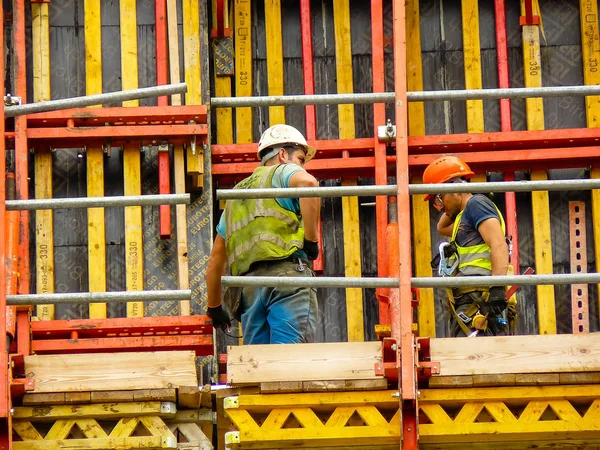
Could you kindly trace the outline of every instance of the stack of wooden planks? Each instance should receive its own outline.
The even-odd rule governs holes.
[[[170,351],[162,352],[62,355],[34,355],[25,358],[25,370],[34,388],[23,397],[23,406],[15,408],[13,418],[14,449],[61,448],[66,445],[75,448],[111,449],[116,448],[169,448],[201,450],[212,450],[212,402],[210,385],[198,386],[194,351]]]

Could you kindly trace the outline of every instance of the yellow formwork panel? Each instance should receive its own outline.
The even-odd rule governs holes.
[[[572,443],[597,444],[600,439],[600,385],[580,386],[532,386],[501,388],[424,389],[420,391],[419,406],[419,435],[422,448],[453,446],[469,448],[485,445],[489,448],[541,448]],[[225,435],[225,442],[232,448],[304,448],[366,446],[377,448],[400,444],[400,422],[399,401],[392,396],[395,391],[370,391],[362,392],[301,393],[294,394],[240,395],[224,399],[224,411],[237,429]]]
[[[266,44],[267,74],[268,94],[271,96],[279,96],[284,95],[283,47],[282,42],[281,13],[281,0],[265,0],[265,22]],[[285,111],[285,107],[281,106],[271,106],[269,109],[269,122],[271,126],[277,124],[282,124],[286,122]]]
[[[235,58],[235,74],[236,96],[252,96],[253,83],[252,72],[252,39],[251,16],[251,5],[250,0],[235,0],[234,9],[234,23],[235,31],[234,36]],[[242,108],[236,108],[236,143],[249,143],[253,142],[253,115],[251,106]]]
[[[465,79],[465,89],[482,89],[482,84],[481,54],[479,32],[479,21],[478,0],[462,0],[462,25]],[[484,132],[484,123],[483,100],[470,100],[466,101],[467,123],[467,131],[470,133],[480,133]]]

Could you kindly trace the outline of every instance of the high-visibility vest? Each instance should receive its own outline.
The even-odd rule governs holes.
[[[456,242],[456,238],[464,210],[457,215],[454,223],[451,241],[456,245],[459,261],[458,270],[464,275],[491,275],[492,271],[491,254],[490,248],[486,242],[476,245],[461,247]],[[498,214],[503,234],[506,234],[504,218],[494,203],[494,206]]]
[[[232,276],[241,275],[247,272],[252,264],[256,262],[283,259],[290,256],[303,247],[304,235],[304,229],[302,217],[294,212],[284,208],[273,198],[267,199],[247,199],[229,200],[225,209],[227,262]],[[260,166],[248,177],[236,185],[236,189],[271,188],[273,175],[278,165],[273,166]]]

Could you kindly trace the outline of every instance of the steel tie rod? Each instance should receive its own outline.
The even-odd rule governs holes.
[[[82,304],[87,304],[101,302],[111,302],[150,301],[166,301],[191,300],[191,290],[152,290],[150,291],[131,291],[109,292],[92,292],[70,293],[38,294],[6,295],[6,299],[9,306],[53,304],[69,304],[73,303]]]
[[[424,184],[409,184],[409,191],[411,195],[421,194],[456,193],[522,192],[541,191],[566,191],[600,189],[600,179],[579,179],[575,180],[545,180],[502,182],[468,183]],[[304,188],[220,189],[216,191],[217,198],[224,199],[286,198],[325,197],[397,195],[397,185],[370,185],[368,186],[347,186]]]
[[[169,205],[186,204],[190,204],[190,194],[162,194],[158,195],[119,196],[97,197],[61,198],[20,200],[6,200],[6,209],[14,211],[30,210],[50,210],[66,208],[85,208],[108,207],[147,206]]]
[[[600,283],[600,273],[578,273],[574,274],[517,275],[502,276],[452,277],[411,277],[411,286],[417,288],[431,288],[475,286],[490,287],[488,286],[537,285],[588,284]],[[399,288],[399,279],[395,278],[335,277],[314,277],[310,278],[298,277],[230,276],[224,276],[221,283],[225,286],[234,286],[243,287],[254,286],[284,288],[301,286],[315,288]]]
[[[124,101],[186,93],[187,89],[186,83],[177,83],[130,90],[121,91],[55,100],[38,102],[12,106],[4,106],[5,117],[13,117],[37,113],[92,106]]]
[[[527,98],[538,98],[568,96],[600,95],[600,85],[585,85],[583,86],[562,86],[527,88],[508,88],[486,89],[456,90],[424,91],[407,92],[407,102],[438,101],[488,100]],[[245,97],[227,97],[211,98],[211,106],[219,108],[241,107],[280,106],[334,104],[358,104],[391,103],[395,102],[395,93],[391,92],[378,93],[328,94],[306,95],[269,96]]]

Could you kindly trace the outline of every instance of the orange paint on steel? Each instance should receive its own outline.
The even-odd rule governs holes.
[[[25,7],[25,0],[14,0],[13,5],[14,51],[14,56],[12,60],[15,77],[15,95],[19,96],[24,102],[27,98],[26,71],[26,33],[25,24],[26,20]],[[15,117],[15,167],[16,193],[17,199],[29,199],[29,188],[28,181],[29,173],[28,158],[29,154],[26,134],[27,124],[27,116]],[[24,294],[29,293],[30,276],[29,235],[29,211],[20,211],[20,215],[18,258],[18,292]]]
[[[570,269],[571,273],[587,273],[587,251],[586,230],[585,203],[578,201],[570,201],[569,206],[570,250]],[[571,291],[572,327],[573,334],[588,333],[590,328],[589,319],[589,309],[588,284],[571,284]]]
[[[384,40],[383,8],[382,0],[371,0],[371,21],[373,92],[385,92]],[[390,247],[385,245],[386,230],[388,226],[388,204],[387,197],[377,195],[376,200],[377,257],[378,269],[378,277],[387,277],[389,273],[387,251]],[[375,185],[387,185],[387,179],[386,144],[378,141],[378,127],[386,124],[385,110],[386,104],[380,103],[373,105],[374,112],[373,116],[374,132],[373,142],[375,158]],[[390,324],[389,303],[379,300],[379,324]],[[389,289],[376,289],[376,295],[378,299],[387,297]]]
[[[146,140],[150,140],[157,136],[164,138],[178,136],[201,135],[206,135],[208,130],[206,124],[190,124],[188,125],[139,125],[131,126],[127,125],[119,126],[110,126],[61,128],[27,128],[27,135],[28,139],[44,140],[62,140],[75,139],[79,140],[89,138],[115,138],[120,139],[138,137]]]
[[[6,270],[5,275],[6,295],[12,295],[17,294],[19,229],[20,216],[18,211],[5,211],[6,226],[5,233],[5,256]],[[17,311],[15,306],[6,306],[6,322],[7,332],[13,339],[16,335],[16,319]],[[12,200],[16,198],[15,175],[12,173],[6,173],[6,200]]]

